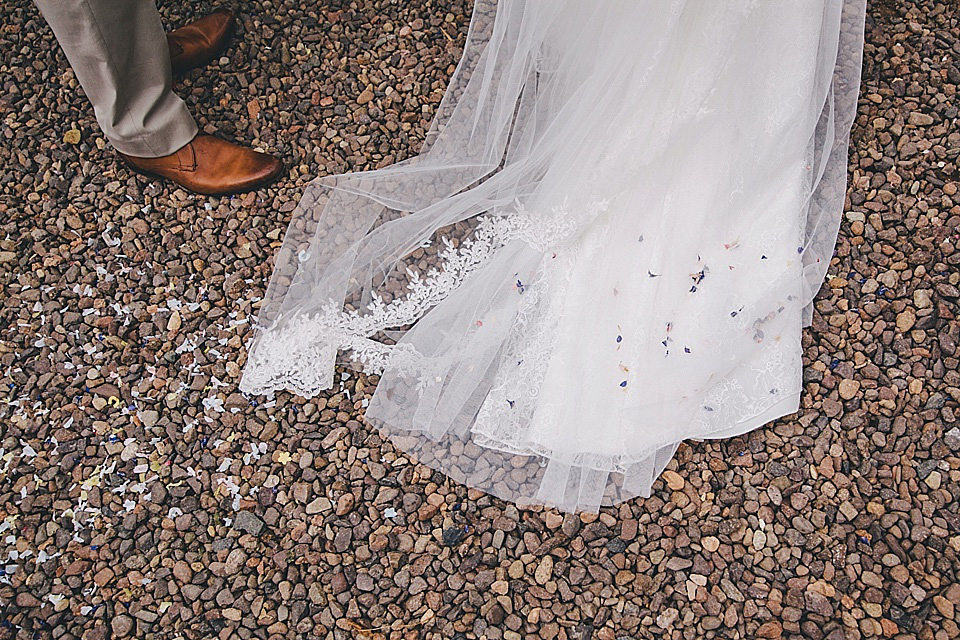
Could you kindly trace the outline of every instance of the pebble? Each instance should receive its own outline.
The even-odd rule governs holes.
[[[236,516],[233,524],[234,528],[256,536],[262,532],[265,526],[264,522],[257,516],[251,512],[247,511],[241,511]]]
[[[860,391],[861,383],[857,380],[849,379],[845,379],[839,382],[839,396],[845,400],[850,400],[856,397]]]
[[[946,619],[953,620],[955,616],[955,604],[943,596],[937,595],[933,597],[933,603],[939,613]]]
[[[916,323],[916,313],[909,307],[896,316],[896,328],[902,333],[909,331]]]
[[[109,584],[116,575],[111,567],[104,567],[95,574],[93,578],[97,586],[103,587]]]
[[[168,320],[166,328],[169,333],[174,334],[178,332],[182,325],[182,319],[179,311],[174,311],[170,316]]]
[[[42,605],[41,601],[32,594],[24,592],[16,594],[15,602],[18,607],[29,608],[34,608],[39,607]]]
[[[662,474],[663,479],[671,490],[678,491],[682,490],[684,488],[685,484],[684,478],[674,471],[670,470],[665,470]]]
[[[814,613],[827,617],[832,617],[834,614],[834,610],[828,599],[821,594],[811,591],[804,592],[804,603],[806,609]]]
[[[753,537],[753,541],[752,543],[755,550],[762,550],[766,546],[767,538],[766,534],[761,530],[754,532]]]
[[[134,621],[129,615],[122,614],[113,618],[111,622],[111,630],[116,637],[127,637],[133,632],[134,626]]]
[[[460,527],[447,527],[442,534],[442,540],[445,545],[453,547],[459,545],[465,537],[466,533],[464,529]]]
[[[357,101],[358,104],[363,105],[368,103],[374,99],[374,93],[372,88],[368,87],[358,96]]]
[[[340,496],[337,502],[337,506],[335,512],[337,516],[343,516],[353,510],[355,503],[355,498],[354,494],[348,492]]]
[[[554,565],[553,557],[549,556],[544,556],[538,565],[535,571],[534,576],[537,583],[543,585],[547,583],[552,577]]]
[[[859,513],[857,509],[848,501],[844,501],[839,505],[839,510],[848,521],[854,520]]]
[[[173,575],[180,583],[187,583],[191,582],[193,575],[192,569],[188,563],[182,560],[176,562],[173,567]]]
[[[203,586],[188,584],[181,587],[181,593],[183,593],[184,597],[187,602],[193,602],[200,598],[203,591]]]
[[[335,595],[348,591],[350,587],[343,573],[339,572],[334,574],[331,580],[331,592]]]
[[[247,559],[246,553],[241,549],[237,548],[230,551],[224,563],[224,573],[228,576],[232,576],[240,571]]]
[[[490,591],[495,594],[502,595],[506,595],[509,591],[509,583],[505,580],[498,580],[493,582],[490,586]]]
[[[662,629],[669,629],[679,617],[679,611],[673,608],[667,608],[657,616],[656,625]]]
[[[563,515],[558,512],[554,511],[548,511],[544,517],[545,526],[549,529],[555,529],[561,526],[564,520]]]
[[[790,503],[793,508],[798,511],[802,511],[806,509],[811,500],[811,496],[807,492],[798,491],[790,495]]]
[[[320,496],[307,504],[305,510],[307,514],[312,515],[324,512],[330,510],[332,506],[330,500],[322,496]]]
[[[955,451],[960,450],[960,428],[956,427],[952,427],[944,436],[944,442],[951,450]]]

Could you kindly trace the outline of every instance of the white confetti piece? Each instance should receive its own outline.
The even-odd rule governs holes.
[[[51,559],[57,558],[63,554],[59,551],[53,554],[49,554],[44,550],[41,549],[38,553],[36,560],[36,562],[38,565],[43,563]]]
[[[202,400],[202,404],[205,409],[211,409],[219,413],[224,413],[223,400],[218,398],[209,397]]]

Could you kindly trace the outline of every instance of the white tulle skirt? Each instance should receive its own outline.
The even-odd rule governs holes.
[[[683,1],[478,0],[468,42],[420,156],[383,170],[317,179],[308,189],[294,215],[277,261],[240,387],[251,394],[286,388],[310,397],[332,386],[335,362],[381,375],[365,419],[388,434],[397,446],[457,481],[521,504],[549,504],[569,511],[590,509],[647,494],[682,440],[733,436],[797,410],[801,389],[801,331],[811,321],[811,304],[831,260],[844,200],[848,136],[856,106],[862,46],[864,0]]]

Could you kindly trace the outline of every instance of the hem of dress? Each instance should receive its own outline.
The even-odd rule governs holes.
[[[699,438],[692,438],[692,440],[724,439],[739,436],[761,427],[781,417],[797,412],[800,407],[800,401],[802,390],[798,390],[793,394],[788,396],[761,412],[737,423],[732,427],[719,431],[709,433]]]
[[[631,496],[591,506],[579,507],[572,509],[565,505],[538,497],[527,496],[521,501],[501,495],[491,488],[468,482],[466,478],[450,476],[450,469],[446,467],[436,458],[424,462],[418,452],[409,446],[410,437],[419,440],[428,436],[424,433],[404,432],[375,419],[363,421],[383,435],[405,454],[433,469],[451,477],[454,481],[496,498],[515,502],[520,509],[554,508],[571,513],[581,512],[598,513],[600,507],[610,507],[636,498],[647,499],[652,495],[652,486],[660,477],[675,455],[678,448],[683,442],[700,442],[707,440],[736,437],[764,426],[783,416],[798,412],[803,389],[798,390],[756,414],[740,421],[728,428],[698,436],[692,436],[660,444],[652,449],[649,457],[653,462],[649,477],[633,488]],[[544,458],[553,461],[550,457],[531,452],[521,453],[498,449],[487,445],[480,446],[493,452],[508,455],[521,455]],[[610,474],[623,473],[621,471],[583,467],[584,470]]]
[[[652,446],[647,456],[670,447],[678,448],[683,442],[700,442],[708,440],[732,438],[760,428],[783,416],[799,411],[802,389],[798,389],[760,412],[737,422],[732,426],[716,431],[711,431],[698,435],[692,435],[676,440],[665,440]],[[484,433],[481,439],[474,438],[474,443],[483,448],[493,452],[514,456],[535,457],[582,467],[587,470],[614,473],[622,473],[624,469],[582,465],[579,461],[552,457],[551,452],[546,450],[523,449],[512,447],[501,441]],[[380,430],[384,430],[390,438],[394,435],[401,437],[421,437],[421,432],[406,432],[383,423],[379,426],[371,425]],[[634,464],[643,461],[647,457],[635,457],[624,462]]]

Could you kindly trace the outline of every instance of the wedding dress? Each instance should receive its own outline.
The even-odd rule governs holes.
[[[261,394],[285,388],[310,398],[333,385],[336,362],[381,375],[365,419],[386,432],[398,447],[455,480],[518,503],[591,511],[649,491],[682,440],[738,435],[797,410],[801,388],[801,330],[811,322],[811,305],[832,257],[844,201],[848,139],[858,95],[865,0],[477,0],[465,49],[419,156],[381,170],[321,178],[306,188],[279,253],[240,385],[244,392]]]

